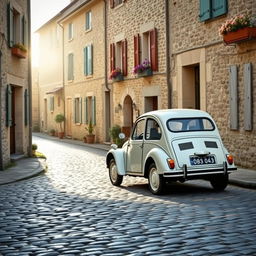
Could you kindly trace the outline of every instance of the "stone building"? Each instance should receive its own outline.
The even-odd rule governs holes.
[[[38,50],[39,55],[38,60],[38,68],[33,71],[33,93],[34,95],[32,107],[36,115],[36,109],[39,108],[38,112],[38,116],[34,116],[33,122],[34,124],[33,129],[34,131],[38,125],[40,127],[40,131],[50,133],[53,129],[57,133],[59,131],[59,126],[55,121],[55,116],[58,114],[64,114],[63,85],[64,87],[63,66],[63,39],[62,41],[63,32],[61,27],[57,22],[62,13],[59,13],[36,31],[38,35]]]
[[[108,76],[111,76],[111,71],[120,69],[122,74],[121,79],[109,79],[111,110],[111,125],[120,125],[123,131],[128,135],[136,118],[143,113],[149,111],[168,107],[168,69],[166,53],[167,46],[166,33],[166,1],[149,1],[143,0],[139,1],[133,0],[123,1],[107,1],[107,48]],[[148,61],[150,69],[140,72],[140,65],[147,66]],[[132,71],[138,71],[136,74]]]
[[[10,161],[10,159],[16,155],[29,155],[31,150],[30,107],[30,98],[31,94],[30,79],[30,59],[29,55],[30,44],[29,40],[30,14],[30,1],[24,0],[17,1],[15,0],[4,0],[0,2],[0,89],[0,169],[2,169],[8,165]]]
[[[255,40],[246,40],[231,44],[224,44],[223,37],[219,35],[219,29],[226,20],[241,14],[249,15],[251,17],[256,14],[256,2],[252,0],[239,1],[233,0],[222,0],[220,1],[212,0],[210,1],[170,1],[171,52],[172,64],[171,74],[172,82],[172,107],[185,108],[199,108],[207,111],[214,117],[220,130],[221,135],[227,148],[235,157],[236,163],[240,165],[252,168],[256,168],[255,150],[256,150],[256,106],[255,102],[256,96],[256,57]]]

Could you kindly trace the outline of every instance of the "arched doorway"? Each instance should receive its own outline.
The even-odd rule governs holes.
[[[126,137],[129,137],[130,135],[133,124],[133,103],[132,98],[128,95],[127,95],[124,100],[123,105],[123,123],[122,132],[125,133]]]

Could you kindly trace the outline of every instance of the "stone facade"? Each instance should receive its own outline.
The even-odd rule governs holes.
[[[0,34],[0,46],[1,56],[0,73],[1,77],[0,86],[1,91],[0,96],[1,126],[0,124],[1,141],[0,145],[1,149],[0,159],[1,169],[8,165],[12,154],[20,154],[28,155],[30,151],[29,147],[30,143],[29,114],[29,96],[30,92],[29,81],[29,50],[25,59],[13,54],[11,49],[18,43],[23,44],[28,50],[28,26],[29,22],[28,5],[28,1],[24,0],[18,1],[13,0],[9,1],[5,0],[0,2]],[[13,18],[14,22],[10,24],[8,18]],[[16,31],[16,33],[11,32]]]
[[[164,1],[147,1],[143,0],[139,1],[133,0],[129,0],[113,7],[110,4],[111,1],[107,1],[107,18],[108,22],[107,29],[107,45],[108,53],[107,58],[109,63],[111,58],[110,51],[110,44],[115,44],[115,57],[116,67],[118,66],[117,62],[118,54],[118,42],[127,40],[127,75],[124,76],[124,80],[120,82],[108,81],[111,85],[111,104],[112,114],[111,125],[118,125],[122,127],[124,132],[128,135],[134,122],[139,115],[150,110],[168,108],[168,101],[166,75],[166,38],[165,15],[165,5]],[[134,45],[134,36],[139,36],[140,40],[139,45],[140,51],[139,55],[141,64],[145,58],[151,61],[151,56],[144,51],[149,51],[147,44],[150,40],[147,34],[156,29],[157,39],[157,59],[158,68],[154,71],[152,76],[144,77],[139,77],[133,74],[133,67],[135,66],[134,57],[135,46]],[[111,74],[111,68],[108,64],[108,74]]]
[[[195,66],[199,68],[200,97],[200,108],[205,110],[211,114],[216,121],[225,144],[227,148],[235,157],[236,164],[252,168],[256,168],[255,150],[256,140],[256,117],[255,119],[256,107],[255,101],[256,95],[256,63],[255,40],[253,40],[231,45],[225,45],[222,38],[219,34],[218,29],[225,21],[239,14],[255,15],[256,11],[256,4],[254,0],[240,1],[230,0],[228,3],[228,10],[226,14],[216,18],[203,22],[199,22],[199,1],[170,1],[170,14],[171,20],[170,24],[172,33],[171,38],[172,73],[173,101],[173,107],[194,107],[191,97],[195,88],[191,88],[194,79],[193,75]],[[251,63],[252,67],[252,98],[254,102],[252,106],[253,116],[252,130],[245,132],[244,125],[244,118],[246,114],[244,111],[245,100],[244,91],[244,64]],[[229,69],[231,65],[236,65],[238,69],[238,129],[230,129],[231,107],[230,99],[231,93],[229,83]],[[185,95],[188,91],[190,96]],[[190,81],[185,80],[190,77]]]

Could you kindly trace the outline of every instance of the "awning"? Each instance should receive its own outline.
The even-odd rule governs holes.
[[[63,87],[58,87],[54,88],[50,91],[46,92],[46,94],[53,94],[63,89]]]

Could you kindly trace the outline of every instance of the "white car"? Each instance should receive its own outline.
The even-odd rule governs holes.
[[[110,181],[116,186],[120,186],[125,175],[146,177],[148,179],[150,191],[154,194],[162,194],[167,181],[178,181],[183,182],[187,180],[198,179],[204,179],[209,181],[215,190],[220,191],[224,190],[228,183],[228,177],[229,173],[237,169],[234,163],[233,158],[228,152],[223,144],[215,122],[209,114],[203,111],[187,109],[168,109],[149,112],[142,115],[136,120],[130,137],[120,149],[115,145],[112,146],[106,157],[106,163],[109,170]]]

